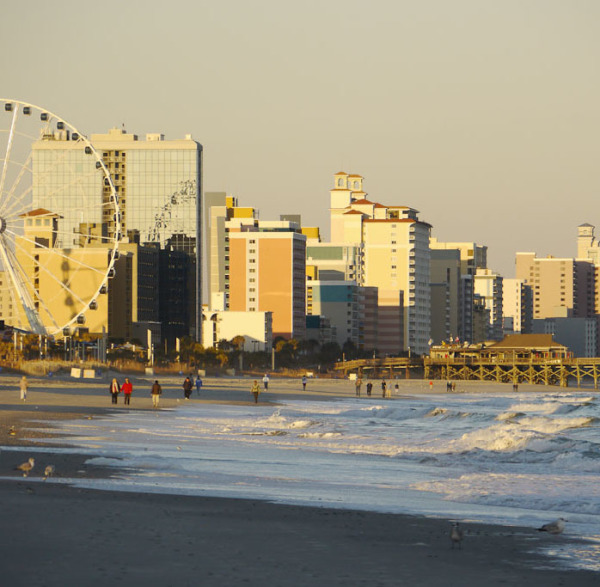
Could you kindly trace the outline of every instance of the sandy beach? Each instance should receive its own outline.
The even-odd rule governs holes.
[[[0,512],[5,538],[0,554],[3,582],[12,585],[221,585],[445,585],[598,585],[599,575],[589,571],[563,570],[535,549],[574,538],[537,533],[535,529],[464,523],[466,533],[461,550],[451,549],[449,520],[322,508],[290,506],[245,500],[87,490],[41,478],[46,464],[55,464],[57,479],[108,477],[116,473],[111,469],[87,463],[86,455],[58,453],[44,441],[54,420],[64,418],[100,418],[114,410],[128,409],[119,397],[119,405],[111,407],[107,381],[75,381],[68,378],[31,378],[27,402],[19,401],[17,376],[0,376],[0,443],[5,449],[0,454],[2,508]],[[283,398],[327,399],[354,395],[351,381],[310,380],[304,394],[299,380],[272,379],[269,392],[261,395],[260,401],[274,403]],[[192,402],[251,403],[250,380],[207,379],[200,399],[194,390]],[[172,408],[183,402],[180,377],[159,377],[164,390],[161,407]],[[151,411],[150,378],[131,378],[135,387],[130,408]],[[435,382],[433,391],[425,381],[401,381],[401,393],[442,392],[446,382]],[[36,453],[36,469],[26,478],[13,468],[31,456],[26,447],[33,445],[48,447]],[[524,385],[521,393],[545,390]]]

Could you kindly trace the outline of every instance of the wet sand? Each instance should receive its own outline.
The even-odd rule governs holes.
[[[257,501],[83,490],[70,485],[64,480],[88,477],[108,477],[119,472],[87,464],[87,456],[58,453],[51,447],[35,453],[36,467],[29,478],[13,468],[33,455],[26,446],[43,446],[53,419],[74,417],[95,418],[124,408],[121,395],[117,407],[111,407],[107,381],[78,383],[68,379],[31,379],[27,402],[18,401],[18,378],[2,376],[0,380],[0,443],[6,448],[0,452],[0,515],[4,538],[0,554],[2,584],[35,586],[96,585],[242,585],[255,586],[404,585],[443,586],[512,585],[579,586],[598,585],[600,573],[560,569],[550,558],[536,552],[537,547],[562,544],[573,537],[545,535],[533,529],[462,523],[466,533],[461,550],[451,548],[448,520],[421,517],[282,505]],[[261,394],[260,402],[277,402],[278,398],[303,397],[322,400],[354,395],[353,382],[310,380],[305,393],[299,381],[272,379],[269,392]],[[249,380],[209,379],[199,400],[195,390],[192,402],[253,402]],[[162,407],[174,407],[183,401],[181,377],[159,378],[164,388]],[[151,410],[150,379],[133,379],[134,391],[131,408]],[[401,393],[429,393],[427,381],[402,382]],[[41,480],[46,463],[55,465],[57,482]],[[445,391],[445,382],[435,382],[434,393]]]

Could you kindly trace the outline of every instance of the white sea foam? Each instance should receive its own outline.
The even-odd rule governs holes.
[[[401,398],[383,402],[365,398],[335,401],[291,401],[280,407],[206,404],[182,406],[176,410],[151,413],[131,411],[92,421],[63,421],[58,423],[77,449],[95,455],[93,463],[107,464],[119,471],[116,479],[76,481],[86,486],[125,490],[227,496],[393,512],[421,513],[536,526],[551,517],[568,517],[570,533],[600,538],[600,410],[594,396],[587,394],[529,394],[516,404],[514,394],[469,395],[465,393]]]

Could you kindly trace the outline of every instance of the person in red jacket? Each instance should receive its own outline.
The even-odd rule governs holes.
[[[128,378],[125,378],[125,381],[122,386],[121,389],[124,394],[124,401],[125,405],[129,405],[130,403],[130,399],[132,391],[132,384]]]

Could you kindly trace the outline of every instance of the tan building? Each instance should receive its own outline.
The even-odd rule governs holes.
[[[258,213],[253,207],[240,207],[235,196],[227,196],[225,192],[206,192],[204,198],[206,247],[207,255],[206,261],[208,277],[208,304],[211,309],[227,309],[229,304],[229,297],[226,291],[226,281],[229,269],[228,257],[229,253],[229,237],[226,223],[234,219],[239,221],[239,226],[247,224],[253,227],[258,221]]]
[[[501,340],[503,337],[502,320],[503,316],[503,277],[489,269],[479,268],[475,271],[474,280],[474,294],[484,300],[486,308],[489,310],[489,321],[487,335],[487,340]]]
[[[229,265],[225,287],[228,294],[228,310],[241,312],[264,311],[273,312],[273,337],[295,338],[299,339],[304,338],[306,328],[305,303],[306,238],[293,223],[283,221],[259,222],[251,226],[231,221],[226,224],[228,230],[229,250],[225,258]]]
[[[521,279],[532,288],[533,306],[533,319],[559,317],[592,317],[595,313],[595,266],[591,260],[547,257],[539,258],[533,253],[518,252],[516,256],[516,279]]]
[[[532,290],[530,286],[525,283],[523,279],[507,279],[505,278],[503,282],[503,310],[504,318],[510,318],[511,326],[511,330],[510,334],[524,334],[531,333],[532,329],[533,309]]]
[[[473,242],[440,242],[434,237],[430,237],[430,246],[432,261],[432,292],[435,288],[435,295],[438,302],[443,295],[439,284],[445,283],[449,289],[446,307],[433,309],[438,324],[432,332],[432,337],[435,342],[443,331],[439,326],[439,320],[446,315],[449,334],[461,341],[485,340],[485,336],[480,339],[480,324],[475,325],[475,275],[478,269],[487,269],[487,247]],[[450,262],[449,258],[458,255],[459,280],[456,286],[454,282],[455,266],[454,261]],[[444,263],[451,263],[445,268],[451,272],[445,279],[443,273]],[[476,319],[480,320],[480,312],[477,308],[479,314]]]
[[[16,257],[22,271],[27,278],[26,288],[41,322],[49,333],[77,318],[76,326],[83,326],[91,332],[102,332],[102,327],[108,332],[108,295],[101,294],[94,298],[94,294],[101,288],[106,279],[109,259],[109,249],[102,247],[71,248],[67,249],[57,247],[56,238],[60,231],[61,217],[43,209],[36,209],[24,215],[24,235],[16,238]],[[17,312],[9,319],[13,326],[29,330],[30,324],[22,304],[12,303]],[[92,300],[89,310],[82,314],[83,304],[82,300]]]
[[[330,192],[331,242],[360,246],[362,253],[362,269],[358,277],[360,286],[378,287],[378,349],[381,354],[394,354],[408,349],[421,354],[428,352],[431,326],[430,313],[429,239],[431,226],[419,220],[417,210],[406,206],[386,206],[368,199],[363,189],[363,180],[361,176],[340,172],[334,175],[334,187]]]

